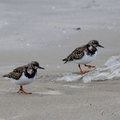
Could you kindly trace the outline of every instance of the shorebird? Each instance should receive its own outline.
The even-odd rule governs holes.
[[[21,92],[27,94],[32,94],[30,92],[26,92],[23,88],[23,84],[24,85],[30,84],[33,80],[33,79],[36,75],[38,67],[40,69],[45,69],[42,67],[40,67],[38,62],[36,61],[32,61],[32,62],[26,65],[15,68],[13,71],[5,75],[2,76],[4,77],[11,80],[12,82],[18,85],[20,85],[20,89],[19,89],[18,93]]]
[[[69,56],[62,60],[66,62],[65,63],[72,61],[74,61],[77,65],[78,63],[79,70],[80,68],[81,73],[86,73],[86,71],[83,71],[81,68],[80,64],[84,64],[86,66],[84,67],[92,68],[90,67],[94,67],[96,66],[86,65],[91,62],[96,58],[97,52],[97,47],[105,48],[101,45],[100,45],[98,41],[96,40],[91,40],[91,41],[86,44],[86,45],[76,48]]]

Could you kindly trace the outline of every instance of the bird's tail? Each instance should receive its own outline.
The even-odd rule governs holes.
[[[64,64],[68,62],[68,59],[66,58],[61,61],[65,61]]]
[[[8,77],[8,74],[4,75],[2,76],[4,77]]]

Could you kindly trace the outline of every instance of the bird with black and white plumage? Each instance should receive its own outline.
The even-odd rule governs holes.
[[[5,75],[3,75],[3,77],[8,79],[12,81],[14,83],[18,85],[20,85],[20,89],[19,89],[18,93],[21,92],[27,94],[32,94],[30,92],[26,92],[23,88],[23,85],[26,85],[31,83],[35,77],[37,73],[37,69],[45,69],[42,67],[40,67],[38,62],[36,61],[32,61],[32,62],[26,65],[15,68],[13,71]]]
[[[77,48],[69,55],[64,59],[63,60],[65,63],[70,62],[76,62],[74,63],[78,64],[79,70],[80,68],[81,73],[85,73],[87,72],[82,70],[80,65],[83,64],[86,66],[84,67],[92,68],[90,67],[94,67],[96,66],[87,65],[87,64],[91,62],[95,59],[97,55],[97,50],[98,52],[97,47],[105,48],[101,45],[100,45],[98,41],[96,40],[91,40],[91,41],[87,43],[87,44]]]

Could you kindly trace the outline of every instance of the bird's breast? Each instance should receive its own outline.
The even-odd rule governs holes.
[[[91,55],[89,55],[85,52],[84,51],[84,55],[81,59],[75,60],[74,59],[75,63],[80,64],[87,64],[91,62],[95,59],[97,55],[97,51],[96,50],[95,54]]]
[[[20,78],[17,80],[11,78],[10,80],[14,83],[20,85],[26,85],[31,83],[33,79],[30,79],[24,75],[24,72],[23,72]]]

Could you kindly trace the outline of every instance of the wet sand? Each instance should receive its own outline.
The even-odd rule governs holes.
[[[51,0],[53,1],[45,0],[47,1],[37,0],[23,0],[19,1],[13,0],[6,0],[4,1],[0,0],[0,57],[1,55],[0,62],[0,120],[31,120],[35,119],[48,120],[113,120],[119,120],[120,116],[120,94],[119,96],[120,91],[119,80],[95,81],[86,84],[79,80],[72,82],[66,82],[56,81],[57,78],[63,74],[72,73],[79,73],[79,70],[75,64],[71,63],[67,64],[63,64],[62,59],[65,57],[73,50],[77,47],[83,45],[89,41],[89,40],[96,39],[106,48],[103,49],[99,49],[97,58],[90,64],[97,66],[98,67],[102,66],[111,56],[119,56],[120,47],[120,34],[120,21],[119,8],[120,4],[119,0],[114,1],[104,0],[99,1],[97,0],[88,0],[86,1],[82,0],[78,2],[77,0],[63,0],[59,1]],[[44,71],[38,71],[37,77],[31,85],[24,86],[25,90],[34,93],[31,95],[17,94],[18,86],[14,84],[9,81],[2,78],[2,75],[8,73],[16,67],[22,65],[26,64],[34,60],[39,61],[40,65],[46,68]],[[79,28],[80,26],[80,30],[76,30],[75,28]]]
[[[26,91],[27,90],[33,93],[32,95],[19,94],[15,92],[18,90],[18,87],[8,81],[4,81],[2,78],[0,86],[0,119],[3,120],[17,120],[21,119],[22,120],[27,119],[31,120],[36,119],[57,120],[55,119],[62,120],[60,119],[67,120],[65,119],[74,120],[72,119],[79,120],[87,120],[85,119],[94,120],[99,119],[107,120],[105,119],[114,120],[119,120],[120,112],[120,94],[119,96],[120,91],[119,87],[120,81],[115,81],[93,82],[88,84],[78,83],[80,82],[74,83],[64,83],[64,84],[49,82],[42,82],[38,80],[37,80],[32,84],[24,87]]]

